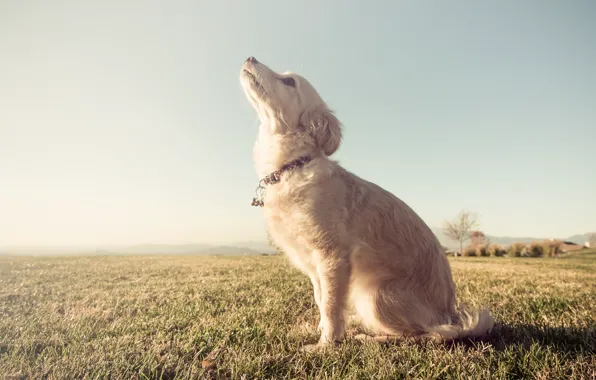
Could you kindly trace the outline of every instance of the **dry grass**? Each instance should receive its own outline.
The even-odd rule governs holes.
[[[283,257],[153,257],[0,258],[0,376],[9,379],[34,378],[213,378],[335,378],[339,379],[424,378],[484,378],[593,379],[596,375],[595,343],[596,293],[596,252],[575,254],[566,259],[453,258],[451,261],[460,299],[472,305],[487,304],[496,316],[498,325],[484,340],[458,342],[450,345],[401,343],[394,345],[359,344],[351,340],[328,352],[306,354],[297,351],[302,345],[316,341],[314,327],[318,322],[309,280],[291,267]]]

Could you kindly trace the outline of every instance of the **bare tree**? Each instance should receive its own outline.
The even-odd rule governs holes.
[[[459,249],[460,255],[463,255],[463,243],[470,238],[470,233],[472,229],[478,225],[477,218],[476,214],[463,210],[452,222],[447,221],[444,223],[445,233],[449,237],[454,240],[459,242],[460,250]]]

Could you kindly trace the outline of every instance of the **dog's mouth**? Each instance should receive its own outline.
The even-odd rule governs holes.
[[[244,68],[243,73],[249,80],[250,84],[257,88],[263,88],[261,84],[257,79],[256,76],[249,71],[245,69]]]

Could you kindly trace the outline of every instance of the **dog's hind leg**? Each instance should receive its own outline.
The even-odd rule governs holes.
[[[438,320],[441,315],[426,304],[423,299],[410,291],[406,290],[399,281],[390,280],[388,281],[369,281],[365,284],[361,283],[355,286],[354,303],[364,323],[368,328],[376,341],[387,341],[399,338],[419,337],[428,333],[425,326],[439,324],[443,321]]]

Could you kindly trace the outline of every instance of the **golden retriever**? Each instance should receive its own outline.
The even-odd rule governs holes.
[[[344,339],[347,311],[351,309],[369,333],[358,338],[379,341],[408,337],[448,340],[482,335],[492,328],[495,321],[487,309],[469,311],[456,307],[455,289],[450,266],[435,235],[420,217],[405,203],[388,191],[351,173],[329,158],[338,148],[342,139],[342,125],[311,84],[303,77],[294,73],[277,73],[250,56],[241,67],[240,80],[246,96],[258,114],[260,125],[253,153],[257,174],[263,179],[258,186],[263,199],[253,199],[253,205],[262,206],[271,239],[312,282],[314,297],[320,313],[320,338],[318,344],[306,346],[305,349],[319,348]]]

